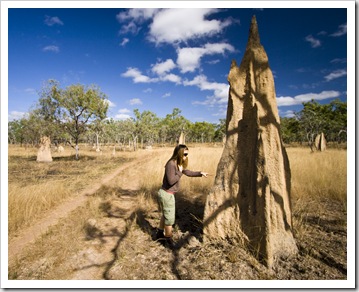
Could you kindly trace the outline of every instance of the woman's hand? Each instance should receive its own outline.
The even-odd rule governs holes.
[[[207,178],[208,173],[202,172],[201,173],[202,177],[206,177]]]

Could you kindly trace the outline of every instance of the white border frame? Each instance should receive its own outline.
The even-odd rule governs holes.
[[[1,288],[217,288],[221,289],[226,288],[355,288],[355,220],[355,166],[355,67],[355,39],[356,34],[355,9],[356,2],[354,0],[348,1],[210,1],[206,2],[200,1],[62,1],[21,1],[7,0],[1,2],[1,183]],[[188,281],[156,281],[152,280],[134,281],[123,280],[119,281],[76,280],[30,280],[8,280],[3,276],[8,275],[8,239],[7,228],[8,203],[7,199],[8,187],[8,148],[7,141],[8,131],[6,126],[8,121],[8,8],[15,8],[140,8],[152,8],[156,7],[165,8],[173,8],[184,7],[190,3],[191,8],[201,8],[205,7],[212,8],[347,8],[347,91],[348,118],[347,163],[347,216],[348,220],[347,229],[347,280],[302,280],[298,281],[292,280],[274,280],[266,281],[244,280],[222,281],[213,280],[207,281],[192,280]]]

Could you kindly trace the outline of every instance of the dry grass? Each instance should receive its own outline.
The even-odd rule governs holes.
[[[296,237],[300,240],[308,236],[315,238],[311,234],[312,225],[307,222],[315,220],[318,226],[325,225],[320,221],[328,217],[339,218],[346,214],[347,206],[347,151],[338,149],[329,149],[324,152],[317,152],[311,153],[308,148],[288,148],[287,152],[290,160],[292,180],[292,203],[293,225]],[[337,223],[337,228],[346,230],[346,220],[340,219],[331,220]]]
[[[309,148],[288,148],[287,151],[289,157],[292,177],[292,198],[298,200],[306,200],[321,199],[325,198],[337,200],[346,206],[347,186],[347,151],[338,149],[329,149],[324,152],[319,152],[311,153]],[[183,176],[181,183],[181,191],[183,194],[204,193],[208,193],[213,183],[218,163],[222,152],[222,148],[210,147],[190,147],[189,164],[189,169],[206,171],[211,174],[207,179],[190,178]],[[151,165],[151,171],[141,178],[142,189],[153,191],[158,189],[162,182],[164,171],[164,165],[171,154],[171,150],[163,151],[161,156],[158,160],[158,165]]]
[[[99,197],[93,197],[83,206],[72,212],[68,217],[63,219],[61,223],[50,229],[37,240],[35,245],[29,246],[23,257],[17,258],[15,263],[9,266],[9,279],[35,279],[39,280],[48,279],[57,279],[61,280],[67,278],[71,269],[71,258],[84,247],[83,241],[88,239],[87,236],[94,236],[97,231],[92,229],[91,221],[101,218],[103,214],[98,207],[101,201]]]
[[[80,160],[76,161],[74,158],[74,151],[68,147],[64,153],[53,153],[53,163],[36,163],[37,148],[29,148],[26,149],[14,146],[9,146],[8,174],[8,216],[9,224],[8,229],[10,237],[19,229],[32,224],[34,220],[43,216],[44,212],[53,208],[68,198],[76,196],[81,190],[98,181],[101,177],[131,158],[131,153],[127,152],[117,152],[116,157],[112,157],[110,149],[100,154],[84,147],[80,153]]]
[[[347,191],[347,153],[345,150],[329,149],[324,152],[316,152],[312,153],[306,148],[290,148],[287,150],[290,162],[292,175],[292,193],[294,198],[305,200],[320,199],[326,198],[330,199],[334,199],[342,202],[344,207],[346,205]]]
[[[301,148],[288,148],[287,151],[290,162],[292,180],[292,200],[294,209],[292,213],[297,214],[307,213],[310,209],[315,209],[322,205],[321,203],[325,201],[335,202],[340,205],[344,212],[346,210],[347,196],[347,151],[339,149],[329,149],[324,152],[319,152],[311,153],[310,148]],[[179,204],[185,200],[185,203],[190,202],[200,201],[204,203],[206,197],[213,184],[218,162],[222,153],[222,148],[208,147],[190,147],[189,166],[190,170],[200,170],[205,171],[211,174],[207,179],[201,178],[191,178],[184,176],[181,180],[181,191],[177,199]],[[162,182],[164,171],[164,165],[171,154],[171,150],[163,152],[160,158],[158,158],[158,165],[151,165],[149,172],[141,178],[141,198],[138,205],[146,205],[151,209],[155,208],[156,203],[155,196]]]
[[[177,238],[184,248],[174,253],[160,246],[152,240],[154,229],[159,224],[159,214],[157,210],[156,194],[161,185],[164,172],[164,165],[172,153],[173,148],[155,149],[153,159],[145,161],[125,175],[121,175],[109,185],[103,187],[90,197],[86,206],[80,208],[74,212],[59,225],[53,228],[39,240],[29,253],[10,268],[10,279],[68,279],[73,276],[73,267],[85,260],[81,257],[101,258],[105,249],[111,250],[110,257],[104,265],[93,264],[104,269],[103,274],[98,276],[107,279],[290,279],[293,272],[298,279],[321,279],[338,277],[334,268],[313,267],[309,253],[297,263],[299,272],[287,263],[288,267],[273,274],[267,271],[248,253],[242,249],[227,243],[201,243],[199,237],[195,238],[201,230],[205,198],[213,183],[218,162],[222,153],[222,148],[197,146],[192,148],[190,144],[189,169],[205,171],[213,175],[207,178],[189,178],[184,176],[181,181],[181,191],[176,197],[176,203],[179,220],[176,220],[175,230]],[[17,226],[9,226],[9,230],[15,230],[24,226],[22,220],[32,220],[35,214],[40,214],[78,191],[78,185],[83,186],[91,184],[98,175],[107,173],[124,161],[133,157],[140,158],[143,152],[119,153],[116,159],[111,158],[110,153],[105,153],[101,156],[92,151],[86,152],[86,158],[79,161],[59,159],[54,163],[41,166],[34,161],[34,156],[17,149],[16,153],[9,151],[9,219],[10,207],[19,209],[11,212],[18,216],[22,213],[26,214]],[[306,238],[313,238],[315,244],[319,244],[323,229],[318,220],[319,231],[308,227],[308,222],[321,217],[329,219],[330,211],[322,201],[342,205],[341,210],[345,212],[346,200],[346,151],[330,149],[322,153],[310,153],[309,148],[288,148],[292,177],[293,221],[298,240],[304,247]],[[341,232],[339,228],[329,232],[328,238],[333,238],[332,242],[340,242],[334,235]],[[134,200],[129,214],[125,209],[128,196]],[[136,189],[124,189],[124,185],[132,185],[135,181]],[[313,275],[314,270],[324,274]],[[76,272],[89,273],[88,269]],[[319,214],[317,218],[313,218],[313,214]],[[38,211],[36,205],[42,205]],[[10,224],[16,224],[14,218]],[[22,168],[18,162],[22,160]]]
[[[52,208],[68,198],[75,195],[85,187],[118,166],[123,162],[141,154],[130,152],[117,152],[116,159],[112,157],[110,148],[101,155],[91,150],[82,149],[79,162],[73,159],[74,152],[69,147],[66,154],[53,154],[54,162],[47,164],[36,163],[36,149],[31,148],[9,147],[9,154],[9,231],[10,235],[18,229],[31,224],[35,218],[40,218],[43,212]],[[290,161],[292,176],[292,194],[293,200],[305,207],[314,200],[320,200],[324,198],[338,200],[346,208],[346,151],[330,149],[321,153],[310,153],[309,148],[289,148],[287,150]],[[190,147],[190,161],[189,168],[193,170],[201,170],[212,174],[207,179],[201,178],[189,178],[184,176],[181,182],[181,193],[190,199],[196,194],[206,195],[212,186],[216,172],[216,168],[222,152],[222,148],[210,147]],[[140,177],[141,193],[139,204],[153,209],[156,203],[155,196],[162,182],[165,163],[172,153],[172,149],[166,148],[152,165],[149,165],[148,171]]]

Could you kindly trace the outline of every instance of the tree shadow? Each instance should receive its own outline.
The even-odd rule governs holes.
[[[26,156],[16,155],[12,155],[10,156],[9,157],[9,161],[20,162],[24,161],[29,162],[33,161],[36,162],[37,157],[36,155],[25,157]]]
[[[111,250],[112,255],[112,259],[102,264],[97,264],[95,263],[90,265],[84,266],[78,269],[73,270],[75,271],[80,270],[85,270],[94,267],[100,268],[104,268],[104,272],[102,274],[102,278],[105,280],[111,280],[109,273],[111,269],[118,259],[118,250],[121,244],[125,239],[128,235],[132,225],[135,219],[135,213],[132,213],[126,220],[127,222],[125,231],[122,233],[116,228],[112,228],[109,233],[104,233],[96,227],[92,226],[87,226],[85,229],[88,240],[98,239],[102,244],[106,243],[106,238],[117,238],[116,244]]]
[[[189,232],[194,235],[200,240],[202,234],[203,228],[202,220],[204,216],[205,200],[205,196],[203,195],[189,198],[189,196],[185,196],[182,192],[176,193],[176,224],[183,234],[184,233]]]
[[[64,162],[73,161],[92,161],[97,159],[97,157],[96,156],[86,155],[82,155],[80,154],[77,160],[75,155],[61,156],[54,156],[52,157],[54,162],[59,161],[66,161]],[[36,161],[36,158],[35,159]]]

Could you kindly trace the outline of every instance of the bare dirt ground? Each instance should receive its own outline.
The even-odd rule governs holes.
[[[195,280],[262,280],[266,279],[335,280],[347,279],[347,244],[346,213],[333,201],[317,202],[313,207],[309,202],[307,207],[296,208],[294,201],[293,219],[299,253],[291,258],[277,259],[274,267],[270,270],[258,262],[245,248],[225,242],[203,242],[201,219],[203,215],[205,196],[198,194],[192,194],[187,197],[179,192],[176,196],[177,209],[175,231],[176,248],[170,249],[155,241],[155,233],[159,220],[159,214],[156,208],[148,207],[141,197],[139,178],[144,172],[148,171],[152,160],[156,158],[156,154],[152,154],[145,164],[136,160],[122,166],[95,186],[91,186],[77,198],[62,205],[53,213],[46,217],[32,228],[25,230],[13,241],[9,242],[9,279],[106,280]],[[81,230],[73,230],[73,224],[84,217]],[[90,207],[98,211],[94,216],[86,213]],[[59,246],[58,242],[62,242],[68,240],[68,244]]]
[[[82,191],[80,195],[73,198],[62,204],[55,209],[50,211],[46,216],[37,222],[32,226],[23,230],[14,238],[10,239],[8,253],[10,263],[15,256],[21,252],[24,247],[35,240],[39,236],[43,233],[51,226],[57,224],[60,218],[66,217],[69,213],[79,207],[85,203],[89,195],[94,194],[103,185],[107,184],[122,172],[137,163],[137,161],[120,166],[117,170],[110,174],[103,177],[99,183],[90,186],[83,191]]]

